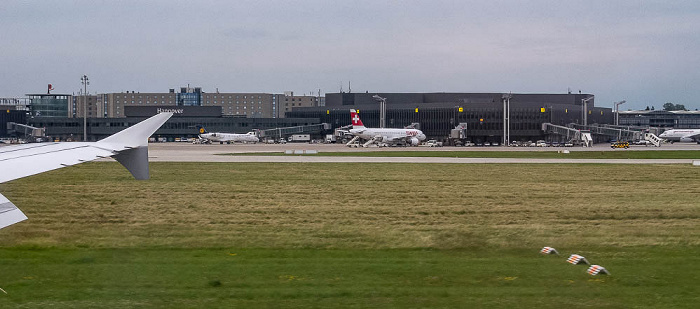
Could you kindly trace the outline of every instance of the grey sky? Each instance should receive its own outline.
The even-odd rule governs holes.
[[[122,91],[159,92],[189,84],[202,87],[205,92],[280,92],[291,90],[298,94],[314,91],[337,92],[351,80],[353,92],[492,92],[565,93],[567,89],[596,94],[596,106],[612,107],[612,101],[628,100],[622,108],[660,107],[665,102],[681,104],[693,109],[700,108],[700,102],[693,95],[700,84],[700,1],[287,1],[4,1],[0,2],[0,98],[45,91],[46,84],[53,83],[56,93],[71,93],[80,90],[80,75],[87,74],[91,81],[90,92],[118,92]]]

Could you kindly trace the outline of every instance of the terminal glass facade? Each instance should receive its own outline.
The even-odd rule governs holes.
[[[30,100],[30,109],[32,117],[69,117],[69,109],[70,95],[61,95],[45,94],[47,95],[40,94],[34,95],[30,94],[28,96]]]
[[[680,129],[691,129],[700,128],[700,112],[696,111],[625,111],[620,113],[619,118],[619,125],[660,127]]]
[[[180,106],[201,106],[201,93],[195,93],[177,93],[176,96],[177,105]]]

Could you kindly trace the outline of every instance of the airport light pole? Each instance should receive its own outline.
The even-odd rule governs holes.
[[[87,85],[89,85],[89,81],[87,75],[83,75],[81,78],[81,82],[84,87],[83,96],[84,96],[83,107],[84,120],[83,125],[84,132],[83,137],[83,141],[87,141],[87,99],[88,101],[87,94]]]
[[[582,118],[584,127],[585,126],[587,126],[587,113],[588,115],[587,105],[588,101],[595,99],[593,95],[590,96],[584,99],[582,99],[582,107],[583,116]]]
[[[619,106],[627,102],[625,101],[627,100],[621,100],[623,101],[615,102],[614,101],[615,109],[615,125],[618,126],[619,124]]]
[[[510,139],[510,100],[512,97],[512,93],[502,94],[503,106],[503,141],[502,146],[508,146]]]
[[[378,95],[373,95],[375,96],[371,97],[380,103],[380,128],[385,128],[386,122],[386,98],[382,97]]]

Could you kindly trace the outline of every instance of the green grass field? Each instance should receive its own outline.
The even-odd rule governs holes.
[[[524,158],[561,159],[700,159],[700,151],[692,150],[671,150],[661,151],[645,150],[631,151],[623,149],[611,150],[606,150],[602,151],[581,151],[571,150],[569,154],[560,153],[556,150],[550,151],[437,151],[374,151],[352,152],[320,152],[316,154],[304,154],[304,156],[341,156],[364,157],[440,157],[463,158]],[[228,153],[220,155],[241,155],[248,156],[252,155],[279,156],[284,156],[284,152],[251,152],[249,153]]]
[[[152,163],[150,181],[136,181],[117,163],[87,163],[0,185],[0,190],[27,214],[30,220],[0,230],[0,285],[8,294],[0,294],[0,307],[14,308],[175,307],[196,308],[393,307],[397,308],[540,307],[694,307],[700,300],[700,191],[698,169],[679,165],[514,164],[467,165],[443,164],[176,163]],[[613,276],[589,276],[585,266],[565,263],[570,253],[578,253],[609,269]],[[544,246],[557,247],[562,256],[543,256],[537,252]]]

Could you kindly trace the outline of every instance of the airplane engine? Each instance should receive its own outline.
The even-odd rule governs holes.
[[[680,142],[694,142],[694,139],[690,138],[688,138],[682,137],[681,139],[680,137]]]
[[[420,141],[418,140],[419,139],[414,137],[409,140],[409,141],[412,146],[416,146],[419,145]]]
[[[381,135],[377,135],[374,137],[374,141],[379,142],[381,142],[383,140],[383,136]]]

